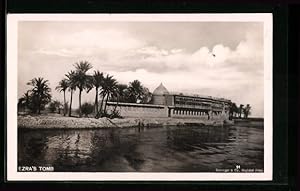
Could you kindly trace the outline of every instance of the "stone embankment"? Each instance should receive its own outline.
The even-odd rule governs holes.
[[[221,126],[224,124],[224,120],[210,120],[188,119],[166,118],[133,118],[115,119],[101,118],[97,119],[93,118],[79,118],[73,117],[53,116],[49,116],[45,115],[41,116],[33,116],[28,115],[24,116],[18,116],[18,128],[43,129],[77,129],[100,128],[114,128],[137,127],[148,127],[171,126],[200,125],[198,126],[208,125]]]

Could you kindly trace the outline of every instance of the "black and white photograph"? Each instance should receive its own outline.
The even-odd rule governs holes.
[[[8,63],[7,78],[8,96],[7,161],[8,179],[15,180],[204,180],[272,180],[272,14],[89,14],[8,14]]]

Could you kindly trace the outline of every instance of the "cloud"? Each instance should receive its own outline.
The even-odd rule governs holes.
[[[33,51],[34,54],[38,54],[51,55],[65,57],[72,57],[74,56],[73,52],[65,49],[55,50],[57,51],[51,50],[39,49],[35,51]]]
[[[189,25],[190,29],[184,28],[190,30],[188,37],[184,35],[184,29],[173,25],[172,37],[178,36],[181,43],[177,43],[177,39],[168,37],[160,39],[167,36],[164,25],[158,25],[157,29],[162,33],[155,37],[156,31],[148,31],[141,28],[142,34],[134,30],[128,30],[129,26],[116,28],[105,27],[98,24],[82,27],[56,27],[50,25],[40,26],[40,31],[33,35],[29,32],[35,25],[31,24],[26,31],[20,31],[18,79],[20,95],[26,90],[26,82],[34,77],[41,76],[49,79],[55,99],[62,97],[54,89],[58,82],[67,72],[73,68],[73,64],[81,60],[86,60],[92,63],[93,69],[98,70],[114,75],[117,80],[126,84],[131,81],[138,79],[152,91],[162,82],[171,91],[187,92],[228,98],[239,103],[250,103],[253,107],[253,112],[257,115],[263,115],[263,38],[261,26],[256,26],[252,29],[248,27],[243,33],[242,27],[232,31],[238,31],[239,42],[234,34],[223,37],[235,42],[229,45],[223,41],[216,42],[215,37],[209,35],[200,37],[196,30],[192,30],[197,24]],[[84,96],[83,100],[93,101],[94,91]],[[205,38],[205,42],[215,42],[207,45],[198,45],[200,38]],[[154,42],[168,42],[168,46],[163,43],[154,43],[153,38],[157,37]],[[74,107],[78,104],[75,98]]]
[[[217,44],[210,50],[206,47],[199,47],[199,49],[194,52],[188,52],[183,49],[165,49],[155,46],[148,46],[132,50],[127,54],[118,58],[118,60],[110,60],[113,68],[114,66],[116,70],[125,71],[123,70],[134,71],[140,69],[144,69],[151,72],[164,73],[171,71],[182,70],[191,72],[192,71],[200,72],[203,70],[222,70],[229,68],[234,71],[250,73],[258,73],[263,70],[263,53],[262,42],[256,42],[255,39],[248,35],[246,40],[240,42],[236,48],[232,49],[222,44]],[[119,64],[112,63],[114,62]]]
[[[128,50],[132,48],[138,47],[141,45],[141,41],[136,40],[136,39],[129,34],[123,31],[107,30],[103,29],[105,30],[98,31],[100,30],[86,30],[74,33],[66,38],[61,39],[63,44],[67,44],[72,47],[79,47],[98,48],[108,50]]]
[[[208,68],[219,69],[226,67],[245,72],[258,72],[262,69],[263,53],[263,41],[259,34],[249,31],[246,35],[235,48],[231,48],[223,44],[216,44],[210,49],[205,46],[200,47],[192,52],[180,47],[176,47],[167,49],[159,46],[148,45],[147,42],[136,38],[131,34],[125,31],[118,31],[110,29],[97,30],[85,29],[66,35],[60,35],[48,34],[49,38],[42,40],[38,38],[35,43],[43,42],[44,47],[32,50],[32,54],[43,54],[49,56],[54,56],[69,57],[75,59],[89,59],[101,64],[103,68],[108,70],[131,71],[135,71],[139,69],[144,69],[148,71],[161,73],[178,70],[193,71],[199,69],[203,70]]]

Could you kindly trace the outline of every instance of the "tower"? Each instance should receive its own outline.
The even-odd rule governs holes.
[[[152,101],[153,104],[158,105],[166,105],[166,95],[170,94],[169,93],[165,86],[161,83],[153,92]]]

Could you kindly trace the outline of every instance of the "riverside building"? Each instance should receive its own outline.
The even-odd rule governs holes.
[[[180,93],[173,93],[169,92],[165,86],[161,83],[153,92],[151,102],[148,104],[122,103],[108,102],[108,106],[112,109],[115,108],[120,112],[121,116],[126,117],[162,117],[185,118],[197,118],[205,120],[220,119],[228,119],[229,115],[229,108],[231,101],[227,99],[208,96],[195,95]]]

